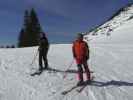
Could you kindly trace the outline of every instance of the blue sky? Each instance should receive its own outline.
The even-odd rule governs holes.
[[[29,9],[33,7],[34,7],[36,11],[43,29],[47,34],[47,36],[50,42],[55,42],[55,43],[59,42],[63,42],[65,43],[69,42],[73,42],[72,41],[76,35],[77,32],[83,32],[87,31],[91,28],[102,23],[106,20],[115,12],[120,8],[132,1],[133,0],[1,0],[0,3],[0,45],[15,44],[17,43],[17,39],[19,34],[19,32],[23,24],[23,18],[25,9]]]

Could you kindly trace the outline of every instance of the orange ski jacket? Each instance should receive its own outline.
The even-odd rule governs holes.
[[[89,59],[89,48],[86,42],[82,40],[77,40],[73,42],[72,50],[73,52],[73,57],[77,60],[75,61],[79,64],[82,63],[87,60]]]

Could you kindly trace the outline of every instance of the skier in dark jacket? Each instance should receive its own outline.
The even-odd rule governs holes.
[[[48,68],[48,62],[47,55],[49,48],[49,43],[47,38],[45,34],[45,33],[40,34],[42,35],[39,42],[39,49],[38,47],[39,53],[39,71],[43,71],[43,70]],[[45,67],[43,67],[43,66],[43,61],[45,65]]]
[[[77,85],[82,85],[83,81],[83,69],[82,64],[84,67],[86,76],[88,81],[90,81],[91,80],[90,75],[90,71],[88,67],[87,61],[89,58],[89,48],[86,42],[84,41],[83,40],[83,35],[79,33],[76,40],[73,42],[72,50],[73,52],[73,56],[75,59],[77,64],[78,70],[78,77],[79,81]]]

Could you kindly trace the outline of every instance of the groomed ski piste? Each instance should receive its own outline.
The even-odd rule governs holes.
[[[130,18],[133,16],[133,6],[126,7],[127,11],[121,11],[121,13],[108,22],[101,26],[96,36],[92,36],[91,34],[86,36],[89,39],[94,39],[88,42],[90,49],[90,59],[88,62],[90,70],[95,72],[91,75],[95,76],[94,81],[91,85],[87,85],[80,93],[74,89],[65,95],[61,95],[63,91],[68,90],[75,86],[77,82],[76,76],[77,70],[76,64],[74,62],[71,68],[67,71],[67,75],[65,79],[63,77],[65,71],[71,63],[73,61],[72,52],[71,48],[72,44],[51,44],[50,47],[49,54],[48,52],[49,67],[55,71],[44,71],[41,75],[37,76],[30,76],[30,74],[38,69],[38,56],[35,61],[32,66],[31,64],[38,47],[23,48],[7,49],[0,49],[0,100],[132,100],[133,96],[133,27],[132,29],[133,23],[133,19]],[[107,33],[108,28],[112,29],[109,36],[104,35],[101,33]],[[107,25],[110,27],[103,27]]]

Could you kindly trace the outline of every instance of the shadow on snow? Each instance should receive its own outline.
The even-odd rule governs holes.
[[[91,84],[87,82],[84,84],[88,85],[100,87],[114,86],[133,86],[133,83],[124,81],[119,81],[113,80],[105,82],[97,81],[93,80]],[[73,69],[70,69],[66,71],[61,70],[52,68],[47,69],[54,72],[56,72],[65,73],[63,72],[68,73],[78,73],[78,71]],[[93,73],[93,71],[90,72]]]
[[[116,81],[116,80],[107,81],[108,82],[92,81],[92,84],[88,84],[88,85],[92,85],[92,86],[98,86],[98,87],[107,87],[107,86],[133,86],[133,83],[127,82],[126,81]],[[87,84],[87,83],[86,84]]]
[[[65,70],[67,71],[57,69],[51,68],[49,68],[48,71],[56,72],[63,73],[78,73],[78,71],[73,69]],[[93,71],[90,72],[93,73]],[[84,71],[84,73],[85,73],[85,72]]]

